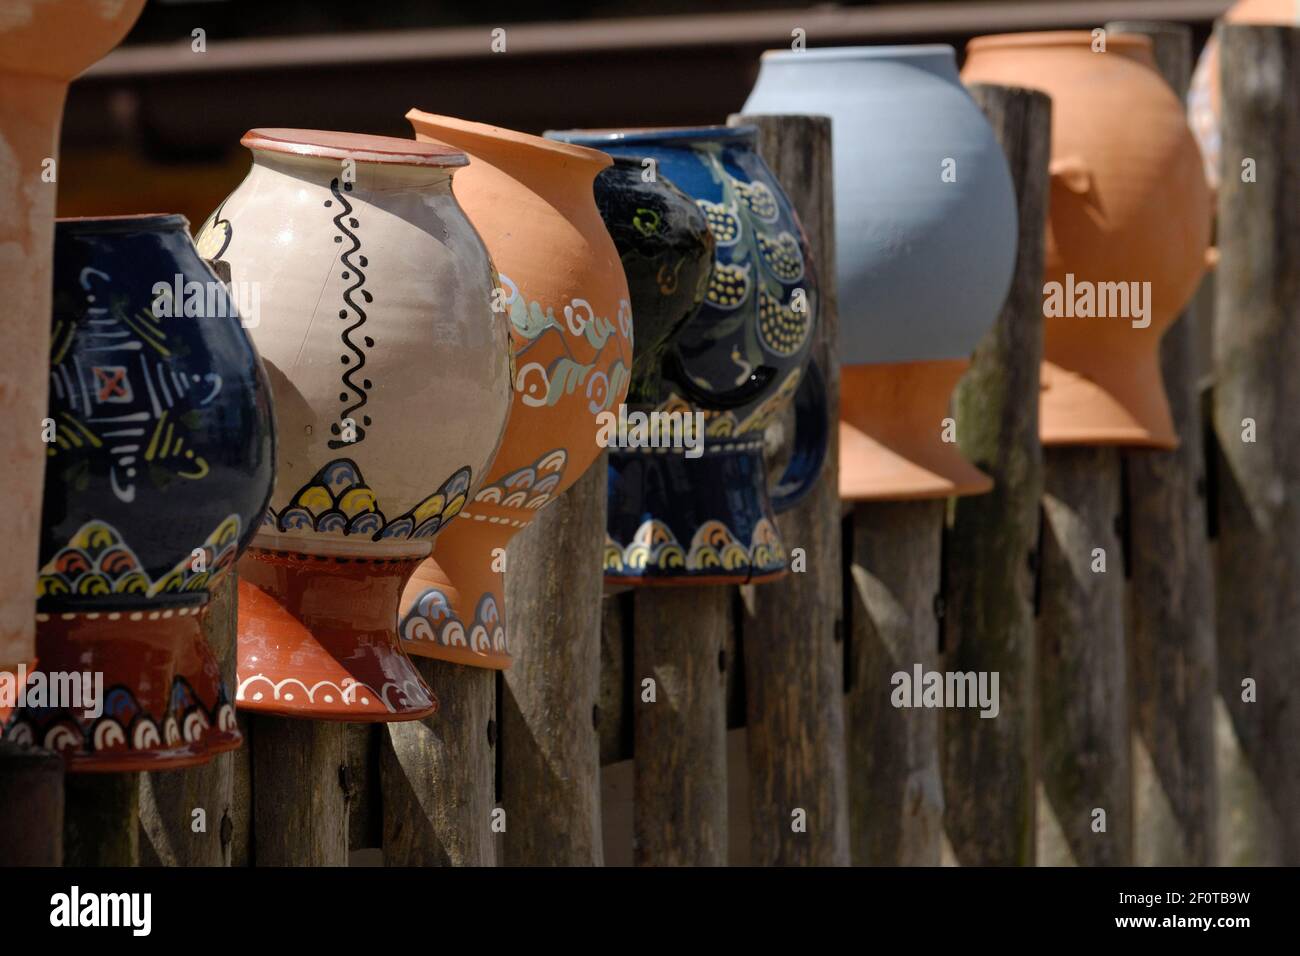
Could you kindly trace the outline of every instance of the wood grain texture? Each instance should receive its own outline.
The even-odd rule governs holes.
[[[939,710],[928,708],[893,706],[894,674],[904,671],[911,680],[916,664],[931,672],[939,665],[939,637],[936,604],[939,593],[945,500],[911,502],[861,502],[854,505],[851,538],[850,683],[847,701],[848,759],[852,860],[855,865],[939,865],[941,851],[943,803],[939,750]]]
[[[64,801],[64,768],[62,758],[51,752],[34,748],[21,747],[6,741],[0,741],[0,818],[0,866],[60,866],[63,861]]]
[[[630,590],[606,595],[602,600],[602,619],[597,730],[600,750],[600,762],[602,766],[631,758],[632,752],[631,616],[634,597]]]
[[[207,764],[187,769],[142,775],[140,798],[140,850],[142,865],[189,866],[230,866],[233,837],[233,794],[235,754],[229,753],[216,756]],[[214,591],[200,626],[217,658],[230,699],[234,699],[237,619],[237,578],[232,569]],[[195,819],[195,810],[203,810],[201,827]]]
[[[1041,796],[1038,804],[1037,857],[1039,865],[1130,865],[1133,858],[1132,785],[1124,621],[1124,561],[1118,528],[1121,511],[1121,451],[1110,447],[1050,447],[1044,449],[1043,539],[1038,630],[1038,662]],[[1093,830],[1101,825],[1095,810],[1104,810],[1104,833]],[[1101,566],[1097,548],[1104,554],[1105,572],[1092,568]]]
[[[501,802],[506,814],[506,828],[499,845],[500,860],[507,865],[601,865],[603,861],[600,814],[599,743],[596,728],[596,706],[600,695],[601,605],[606,514],[607,454],[603,452],[575,484],[537,516],[532,525],[513,539],[507,553],[506,608],[513,664],[504,674],[501,735],[502,759]]]
[[[1222,85],[1222,163],[1218,213],[1221,258],[1217,278],[1213,422],[1218,448],[1216,464],[1219,688],[1241,759],[1225,782],[1225,800],[1256,786],[1263,805],[1241,832],[1226,834],[1222,863],[1300,863],[1300,662],[1300,402],[1300,108],[1300,28],[1222,25],[1219,29]],[[1254,160],[1255,182],[1243,182],[1242,160]],[[1244,701],[1243,681],[1255,682],[1255,701]],[[1253,422],[1254,441],[1244,440]]]
[[[649,587],[638,590],[634,605],[634,765],[633,856],[636,865],[671,866],[696,865],[721,866],[727,863],[726,642],[732,623],[733,587]]]
[[[1206,463],[1197,369],[1198,320],[1209,318],[1191,308],[1165,332],[1161,345],[1162,376],[1180,446],[1175,451],[1139,450],[1124,452],[1126,509],[1130,539],[1127,598],[1127,623],[1131,676],[1134,760],[1135,863],[1142,865],[1212,865],[1216,859],[1217,792],[1214,749],[1215,638],[1214,583],[1206,513]],[[1192,68],[1191,31],[1181,24],[1119,21],[1107,24],[1107,30],[1149,37],[1161,73],[1180,98],[1186,95]]]
[[[397,724],[357,723],[345,725],[345,756],[344,787],[348,802],[348,835],[349,852],[378,848],[383,845],[384,809],[381,780],[381,752],[386,728],[419,722],[398,722]]]
[[[252,789],[253,863],[258,866],[346,866],[348,862],[349,813],[344,771],[347,763],[347,727],[344,723],[294,719],[259,715],[252,719]]]
[[[1049,180],[1051,101],[1045,94],[1030,90],[977,84],[969,91],[988,117],[1008,159],[1017,199],[1019,240],[1016,264],[1007,300],[995,324],[980,343],[953,397],[959,447],[966,458],[995,480],[991,493],[959,498],[952,503],[944,557],[946,572],[943,646],[946,670],[999,674],[999,712],[995,718],[983,718],[975,709],[944,709],[941,720],[943,735],[944,826],[957,861],[964,865],[1030,865],[1034,864],[1036,767],[1033,748],[1037,709],[1034,679],[1035,605],[1043,476],[1038,411],[1043,334],[1041,296]]]
[[[140,773],[81,773],[66,775],[64,787],[63,864],[69,867],[130,867],[140,865],[139,816]]]
[[[827,117],[734,115],[728,123],[757,126],[759,151],[783,187],[807,234],[812,260],[820,265],[818,323],[812,354],[826,380],[829,445],[823,473],[808,497],[776,520],[787,550],[802,549],[806,569],[771,583],[741,588],[744,602],[741,620],[750,778],[751,862],[756,865],[847,865],[849,861],[848,797],[844,718],[840,517],[838,491],[838,375],[831,122]],[[802,810],[806,819],[796,829],[791,815]]]
[[[491,866],[496,864],[496,850],[490,823],[495,802],[495,755],[496,671],[413,656],[414,664],[439,699],[439,712],[422,720],[382,725],[380,755],[382,790],[382,842],[385,866]]]

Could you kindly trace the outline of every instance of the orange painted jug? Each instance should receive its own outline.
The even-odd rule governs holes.
[[[453,192],[485,243],[501,278],[497,305],[508,315],[514,350],[514,399],[502,442],[484,483],[440,537],[432,557],[413,577],[403,597],[402,635],[408,653],[497,669],[509,666],[510,658],[503,594],[505,549],[511,538],[586,471],[598,454],[599,414],[617,410],[627,393],[632,362],[632,317],[628,287],[618,253],[601,219],[593,194],[595,176],[613,161],[603,152],[483,124],[411,110],[407,115],[421,141],[441,143],[466,153],[471,163],[454,180]]]

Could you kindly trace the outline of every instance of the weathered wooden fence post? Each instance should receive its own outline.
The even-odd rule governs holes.
[[[252,862],[259,866],[344,866],[348,865],[349,835],[348,792],[344,770],[347,764],[346,725],[340,722],[310,720],[254,714],[248,722],[252,732],[251,773]]]
[[[1120,449],[1113,447],[1056,446],[1044,448],[1044,486],[1037,669],[1039,692],[1041,798],[1037,810],[1037,857],[1040,865],[1130,864],[1132,855],[1132,803],[1127,674],[1124,634],[1124,570],[1120,531],[1122,492]],[[1104,811],[1105,832],[1093,831],[1103,818],[1097,812]]]
[[[941,723],[945,829],[957,861],[964,865],[1030,865],[1034,864],[1036,771],[1033,746],[1038,704],[1034,679],[1035,616],[1042,474],[1038,405],[1043,334],[1041,292],[1049,177],[1051,99],[1041,92],[976,83],[968,89],[989,120],[1007,156],[1017,196],[1019,240],[1016,265],[1008,298],[996,323],[978,347],[953,399],[961,452],[996,482],[991,493],[954,500],[944,558],[946,567],[944,649],[946,670],[999,674],[999,712],[989,720],[970,708],[944,709]]]
[[[852,861],[856,864],[887,865],[937,865],[941,858],[943,798],[939,764],[939,715],[935,709],[892,707],[888,674],[919,664],[926,673],[938,668],[938,617],[945,500],[873,501],[856,503],[853,508],[851,566],[853,603],[850,633],[853,682],[847,705]]]
[[[1219,687],[1245,764],[1225,784],[1224,801],[1241,799],[1242,778],[1254,777],[1263,797],[1242,817],[1248,832],[1225,834],[1223,863],[1300,863],[1300,700],[1300,652],[1300,413],[1300,287],[1296,275],[1300,249],[1300,28],[1228,25],[1219,28],[1223,148],[1218,212],[1220,259],[1217,281],[1213,423],[1219,451],[1216,463]]]
[[[6,866],[60,866],[63,861],[64,798],[64,770],[62,758],[51,752],[0,741],[0,833],[0,851]]]
[[[187,769],[142,775],[140,796],[141,862],[146,865],[187,866],[230,866],[232,855],[233,825],[232,809],[235,755],[219,754],[207,764]],[[201,622],[204,635],[220,664],[228,694],[234,695],[237,612],[237,575],[232,571],[214,592]],[[202,826],[196,832],[194,812],[202,810]]]
[[[633,602],[634,784],[633,855],[637,865],[725,865],[728,859],[726,725],[726,645],[732,625],[733,587],[653,587],[639,588]]]
[[[1127,620],[1131,673],[1135,835],[1134,862],[1141,865],[1212,865],[1215,861],[1216,791],[1214,752],[1214,696],[1215,690],[1214,585],[1207,525],[1204,435],[1196,370],[1197,312],[1191,308],[1163,335],[1160,366],[1180,447],[1172,451],[1148,450],[1124,453],[1126,507],[1130,540]],[[1121,21],[1106,24],[1107,32],[1139,34],[1150,38],[1159,70],[1181,99],[1187,94],[1192,60],[1190,28],[1177,24]]]
[[[602,865],[603,859],[596,710],[600,692],[601,603],[607,502],[607,452],[594,459],[588,471],[511,542],[507,554],[506,601],[514,663],[504,674],[500,746],[502,750],[501,805],[505,813],[498,858],[507,865]]]
[[[90,867],[111,867],[138,866],[140,858],[138,813],[139,809],[140,772],[125,773],[72,773],[66,775],[64,790],[63,860],[65,866]]]
[[[423,720],[393,723],[382,728],[381,762],[384,863],[389,866],[495,865],[497,857],[491,826],[496,793],[496,707],[497,671],[422,657],[411,657],[414,664],[439,699],[439,712]],[[517,646],[513,613],[505,621],[512,630],[512,647]]]
[[[801,548],[807,570],[767,584],[742,587],[745,612],[742,629],[751,801],[752,864],[757,865],[847,865],[849,861],[848,796],[844,730],[841,551],[838,480],[838,369],[834,277],[834,208],[830,121],[827,117],[742,115],[729,118],[729,124],[759,127],[759,150],[786,192],[807,233],[813,260],[820,265],[818,330],[812,353],[826,383],[829,442],[825,467],[815,487],[801,503],[777,518],[787,549]],[[802,811],[802,829],[792,816]]]

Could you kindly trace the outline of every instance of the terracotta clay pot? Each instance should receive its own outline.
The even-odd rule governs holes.
[[[820,304],[816,275],[804,233],[785,193],[757,151],[754,127],[698,127],[617,131],[552,131],[547,136],[597,147],[653,170],[687,195],[704,215],[713,239],[713,260],[703,304],[673,337],[661,363],[659,384],[649,411],[701,417],[704,432],[699,457],[687,457],[684,447],[649,446],[611,448],[605,574],[607,585],[715,585],[772,581],[787,572],[787,554],[774,517],[795,502],[813,485],[825,456],[825,397],[809,357]],[[763,453],[765,429],[794,402],[796,436],[790,463],[775,489],[769,489]]]
[[[984,37],[971,41],[963,79],[1044,89],[1053,99],[1050,209],[1045,254],[1045,334],[1039,433],[1044,444],[1105,444],[1170,448],[1177,443],[1161,381],[1159,338],[1187,304],[1206,266],[1212,210],[1199,155],[1179,101],[1156,70],[1149,39],[1127,35],[1109,35],[1105,53],[1094,52],[1091,32],[1053,32]],[[1145,299],[1145,310],[1133,307]]]
[[[254,153],[250,175],[211,216],[199,235],[199,246],[228,267],[234,284],[259,290],[260,319],[250,331],[271,375],[281,436],[275,492],[250,554],[241,564],[237,702],[241,709],[286,716],[371,721],[411,720],[432,713],[437,703],[402,650],[397,628],[401,587],[444,528],[473,495],[496,451],[512,400],[508,321],[492,308],[497,279],[486,250],[452,194],[452,174],[467,163],[462,152],[414,141],[326,131],[253,129],[241,141]]]
[[[579,479],[597,455],[598,414],[616,408],[626,395],[632,363],[632,317],[628,288],[616,249],[601,220],[593,196],[593,179],[612,161],[601,153],[483,124],[411,110],[407,115],[420,141],[442,143],[467,153],[471,164],[455,178],[454,192],[500,270],[502,304],[510,322],[515,364],[515,398],[501,446],[482,487],[438,542],[432,564],[403,596],[402,633],[409,653],[501,669],[510,663],[503,593],[504,549],[512,537],[530,524],[537,511]]]
[[[1189,120],[1203,157],[1206,177],[1212,188],[1218,187],[1221,142],[1220,125],[1220,90],[1218,44],[1212,35],[1200,54],[1190,85],[1187,99]],[[1224,23],[1238,24],[1300,26],[1300,0],[1238,0],[1222,17]]]
[[[946,361],[841,366],[840,394],[840,497],[847,501],[882,500],[916,500],[982,494],[992,489],[992,480],[963,458],[954,442],[944,440],[942,422],[949,414],[949,397],[969,365],[969,360],[955,359]]]
[[[6,734],[61,752],[73,771],[122,771],[163,768],[201,762],[240,743],[230,699],[199,624],[212,587],[230,569],[253,534],[270,493],[274,455],[270,386],[224,286],[200,258],[179,215],[60,221],[56,233],[47,451],[37,598],[37,649],[43,671],[103,672],[106,698],[102,715],[89,715],[72,703],[20,708],[13,714]]]
[[[951,392],[979,341],[995,321],[1009,287],[1017,243],[1017,208],[1005,155],[991,127],[958,78],[953,48],[945,45],[826,48],[764,53],[757,82],[742,110],[746,113],[828,114],[833,123],[839,348],[845,383],[841,393],[841,496],[847,500],[932,498],[986,492],[992,482],[966,461],[943,428]]]
[[[35,663],[35,622],[30,597],[34,590],[40,527],[39,499],[44,463],[44,446],[33,439],[31,423],[44,417],[47,398],[47,325],[50,305],[59,130],[68,83],[119,43],[137,17],[145,0],[106,4],[96,0],[7,0],[0,15],[0,198],[0,284],[5,290],[6,307],[0,325],[6,345],[0,357],[0,395],[4,396],[5,413],[0,418],[0,447],[5,448],[5,484],[9,505],[5,548],[0,549],[0,581],[6,582],[0,597],[0,672]]]

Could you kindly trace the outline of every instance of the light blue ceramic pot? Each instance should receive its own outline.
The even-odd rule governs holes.
[[[764,53],[757,82],[742,110],[746,114],[818,113],[832,118],[840,345],[843,364],[897,363],[967,358],[997,316],[1009,287],[1017,241],[1017,209],[1006,160],[991,128],[959,80],[953,49],[947,45],[828,48]]]

